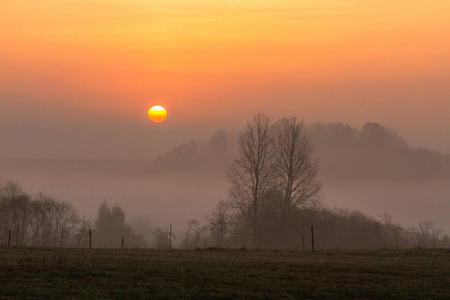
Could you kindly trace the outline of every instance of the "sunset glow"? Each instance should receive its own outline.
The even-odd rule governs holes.
[[[399,129],[417,145],[428,145],[450,150],[450,143],[442,134],[437,137],[435,132],[443,132],[442,127],[449,127],[450,33],[450,2],[445,0],[428,1],[410,0],[383,1],[335,0],[300,1],[252,0],[225,1],[191,0],[108,1],[104,0],[80,1],[56,1],[7,0],[2,2],[0,34],[0,96],[4,111],[15,111],[25,107],[47,120],[46,113],[63,118],[69,111],[95,120],[98,113],[112,119],[133,120],[144,118],[142,111],[148,110],[148,99],[165,99],[165,105],[170,106],[173,123],[178,128],[208,128],[207,122],[216,121],[218,127],[228,127],[231,118],[241,123],[256,110],[272,112],[276,118],[299,111],[307,121],[344,121],[359,126],[372,119]],[[424,116],[434,115],[425,128],[422,124]],[[31,117],[23,115],[23,121]]]

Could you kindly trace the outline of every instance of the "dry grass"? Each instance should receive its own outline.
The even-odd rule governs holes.
[[[168,251],[146,250],[54,249],[0,248],[0,299],[56,299],[88,299],[209,298],[290,298],[295,299],[318,298],[433,299],[450,299],[450,250],[353,251],[326,251],[310,252],[239,250],[178,250]]]

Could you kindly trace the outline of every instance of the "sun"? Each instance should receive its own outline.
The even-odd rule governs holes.
[[[164,107],[157,105],[152,107],[151,107],[149,111],[148,112],[148,116],[151,121],[159,123],[159,122],[163,122],[166,118],[167,117],[167,113]]]

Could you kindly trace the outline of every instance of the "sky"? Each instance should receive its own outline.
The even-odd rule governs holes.
[[[413,0],[375,1],[348,0],[276,1],[237,0],[233,1],[194,0],[3,0],[0,9],[0,157],[86,158],[103,159],[150,159],[189,139],[205,139],[219,128],[241,128],[255,111],[267,112],[275,118],[295,115],[310,123],[317,121],[346,123],[358,127],[367,122],[376,122],[395,129],[414,147],[428,147],[450,154],[450,2],[446,0],[424,1]],[[168,115],[166,122],[157,124],[148,121],[147,110],[158,103],[167,109]]]

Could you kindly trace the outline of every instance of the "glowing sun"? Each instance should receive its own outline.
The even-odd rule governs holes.
[[[150,109],[148,112],[148,116],[151,121],[156,122],[161,122],[165,120],[167,116],[167,113],[164,107],[158,105],[150,108]]]

